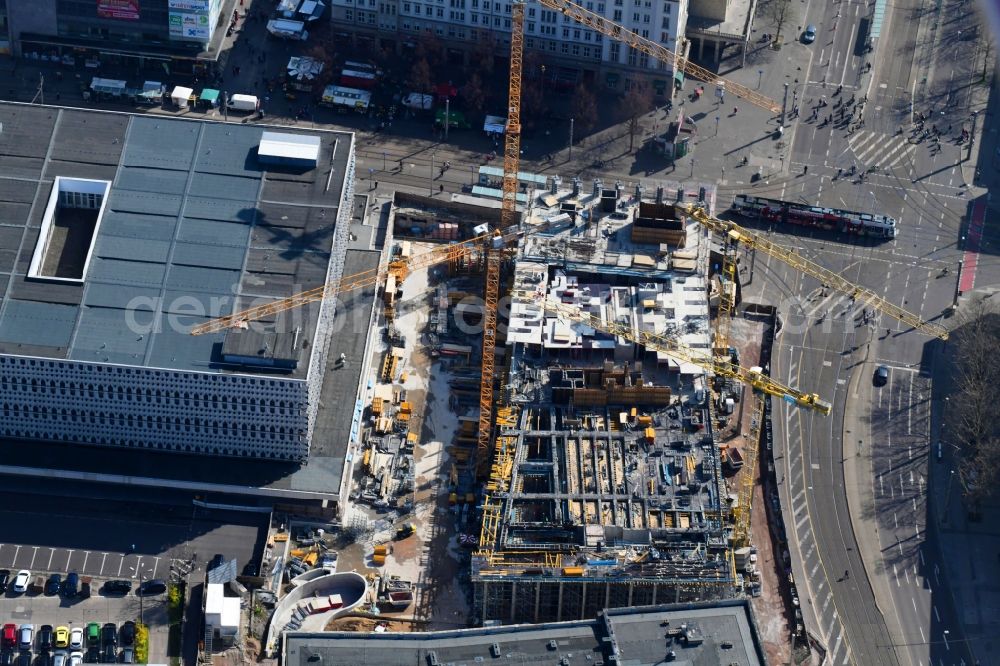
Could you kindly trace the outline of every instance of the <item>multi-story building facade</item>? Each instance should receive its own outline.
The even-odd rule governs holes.
[[[482,43],[494,43],[500,56],[509,50],[512,6],[510,0],[332,0],[331,15],[335,30],[359,42],[373,44],[390,51],[402,50],[413,46],[422,34],[429,32],[446,41],[449,61],[461,63],[468,53],[480,48]],[[545,73],[546,80],[557,86],[570,86],[582,81],[623,93],[637,77],[652,81],[658,94],[669,94],[669,83],[674,77],[672,64],[657,61],[644,53],[584,27],[568,17],[535,2],[529,2],[525,9],[525,45],[527,50],[539,52],[550,66]],[[688,17],[688,0],[583,0],[579,4],[675,52],[686,50],[684,35]],[[525,72],[529,78],[536,75],[532,72]]]
[[[5,12],[0,1],[0,40],[9,38],[9,46],[14,54],[31,59],[49,60],[97,69],[103,64],[131,63],[138,65],[168,63],[172,70],[199,72],[217,59],[226,30],[225,17],[233,11],[236,0],[95,0],[39,0],[28,2],[7,0]],[[0,41],[0,54],[4,45]]]

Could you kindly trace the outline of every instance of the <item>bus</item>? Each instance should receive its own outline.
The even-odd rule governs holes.
[[[350,109],[364,114],[368,109],[370,105],[371,95],[370,91],[355,89],[341,86],[331,85],[324,89],[321,99],[321,104],[340,109]]]
[[[898,231],[898,221],[891,216],[856,212],[740,194],[735,196],[731,209],[740,214],[782,224],[790,224],[836,231],[847,234],[871,236],[889,239],[896,238]]]

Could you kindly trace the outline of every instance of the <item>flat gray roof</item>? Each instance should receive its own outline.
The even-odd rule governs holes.
[[[352,135],[338,132],[281,128],[283,134],[319,137],[320,167],[311,170],[264,165],[256,157],[265,126],[0,103],[0,336],[0,353],[195,371],[256,373],[265,371],[224,365],[218,353],[224,333],[190,336],[187,329],[210,318],[322,285],[325,281]],[[59,175],[112,181],[87,275],[82,285],[25,280],[52,183]],[[313,339],[318,306],[278,319],[276,329],[286,332],[301,325],[303,339]],[[292,376],[303,377],[309,367],[305,352]]]
[[[431,666],[431,652],[440,666],[471,666],[476,663],[550,666],[557,663],[567,663],[571,666],[595,666],[616,663],[620,666],[643,666],[663,663],[670,649],[676,653],[676,664],[762,666],[765,660],[749,601],[740,600],[608,610],[598,619],[537,625],[519,625],[420,633],[359,633],[355,632],[285,633],[283,666],[313,666],[317,664],[351,664],[355,666]],[[698,646],[674,639],[668,644],[667,631],[681,629],[683,624],[703,640]],[[499,645],[499,656],[494,656],[490,647],[495,643]],[[618,661],[609,660],[614,653]]]

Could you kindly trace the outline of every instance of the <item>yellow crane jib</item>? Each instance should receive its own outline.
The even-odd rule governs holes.
[[[436,247],[428,251],[417,254],[410,258],[393,260],[379,267],[342,277],[338,283],[331,283],[262,305],[210,320],[196,326],[189,331],[192,336],[218,332],[231,328],[245,328],[251,322],[343,293],[377,284],[391,274],[401,281],[411,272],[464,256],[481,244],[500,249],[519,236],[521,232],[517,231],[502,236],[498,230],[490,231],[486,225],[476,226],[476,236],[463,242]]]
[[[825,286],[848,296],[857,303],[863,306],[870,307],[906,325],[942,340],[948,340],[949,331],[941,326],[924,320],[920,317],[888,301],[871,290],[851,282],[839,274],[823,267],[793,251],[783,247],[769,240],[760,234],[744,228],[733,222],[720,220],[711,216],[700,206],[688,204],[686,208],[690,216],[706,228],[746,247],[761,251],[795,269],[820,281]]]
[[[659,44],[597,14],[567,0],[539,0],[541,4],[560,12],[583,25],[617,41],[622,42],[660,61],[671,65],[677,70],[702,81],[722,87],[727,91],[755,105],[777,114],[782,109],[778,103],[752,89],[722,77],[689,61]]]

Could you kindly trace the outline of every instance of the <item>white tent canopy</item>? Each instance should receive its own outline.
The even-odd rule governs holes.
[[[176,86],[171,93],[171,99],[174,104],[178,106],[184,107],[188,105],[189,100],[193,93],[193,89],[181,86]]]

